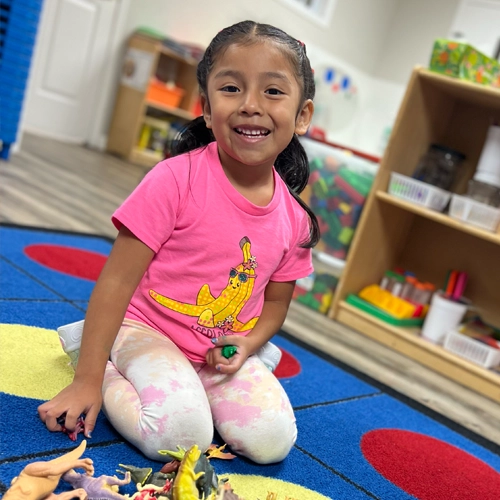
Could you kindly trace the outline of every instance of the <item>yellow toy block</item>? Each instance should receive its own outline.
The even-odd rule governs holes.
[[[382,289],[376,284],[372,284],[364,288],[359,292],[358,296],[364,300],[376,306],[390,314],[400,319],[412,318],[416,309],[414,305],[401,298],[395,296],[386,290]]]

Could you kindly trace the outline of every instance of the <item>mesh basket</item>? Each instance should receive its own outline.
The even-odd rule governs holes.
[[[455,331],[449,331],[445,336],[443,348],[459,356],[486,368],[490,368],[495,366],[500,363],[500,349],[496,349],[470,337],[461,334]]]
[[[440,212],[444,210],[450,198],[451,193],[431,185],[406,176],[393,172],[392,171],[388,192],[394,196],[426,207]]]

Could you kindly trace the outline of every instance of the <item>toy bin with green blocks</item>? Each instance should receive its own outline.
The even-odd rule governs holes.
[[[309,138],[300,138],[308,157],[310,169],[310,175],[308,185],[301,195],[302,199],[306,202],[315,214],[320,225],[321,239],[316,247],[317,251],[324,252],[339,259],[345,260],[349,248],[364,205],[373,183],[379,164],[355,155],[349,151],[316,141]]]
[[[339,279],[345,264],[344,261],[332,257],[327,254],[313,250],[313,264],[314,270],[312,274],[305,278],[297,280],[294,291],[293,297],[296,301],[305,305],[325,315],[329,311],[337,285]]]

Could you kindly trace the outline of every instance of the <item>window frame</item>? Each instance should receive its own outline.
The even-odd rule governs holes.
[[[325,27],[329,26],[333,12],[338,0],[310,0],[311,6],[306,6],[305,4],[307,0],[276,0],[298,13],[304,16],[320,25]]]

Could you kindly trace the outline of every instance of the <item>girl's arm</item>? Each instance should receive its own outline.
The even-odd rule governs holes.
[[[155,253],[137,238],[126,228],[122,226],[107,260],[97,281],[91,296],[85,319],[81,348],[73,382],[51,400],[41,405],[38,409],[40,417],[50,431],[62,430],[56,419],[65,414],[65,427],[70,431],[74,429],[77,419],[82,413],[86,414],[84,435],[88,437],[93,429],[102,403],[101,389],[106,365],[111,349],[124,318],[126,310],[131,298]]]
[[[216,349],[211,349],[207,355],[207,363],[214,367],[222,373],[228,374],[235,373],[249,356],[256,353],[260,348],[274,336],[281,327],[286,317],[291,299],[294,291],[295,281],[287,282],[276,282],[270,281],[265,290],[264,304],[259,319],[252,330],[247,336],[231,335],[217,338]],[[221,353],[221,348],[225,345],[235,345],[237,348],[237,353],[229,359],[224,358]]]

